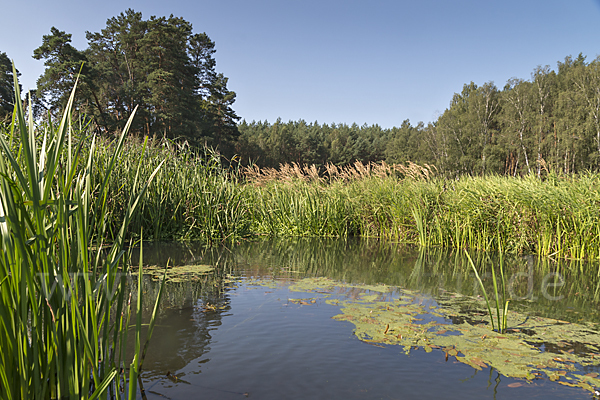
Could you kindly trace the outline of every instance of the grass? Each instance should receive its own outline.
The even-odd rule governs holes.
[[[239,183],[235,167],[223,165],[220,156],[215,152],[208,149],[200,151],[166,140],[149,140],[146,152],[140,157],[140,149],[142,145],[136,138],[130,138],[125,144],[123,154],[115,168],[114,177],[110,182],[107,210],[110,216],[107,229],[110,238],[119,230],[116,221],[120,221],[125,215],[124,205],[130,193],[139,193],[139,188],[134,185],[137,165],[141,162],[140,179],[145,181],[160,164],[160,169],[147,189],[147,193],[138,210],[133,216],[127,231],[127,237],[139,237],[140,228],[144,230],[146,240],[199,240],[208,243],[218,243],[224,240],[249,236],[248,201],[245,188]],[[102,141],[98,147],[99,159],[92,172],[92,182],[101,182],[105,171],[110,162],[110,155],[113,151],[114,142]]]
[[[342,168],[330,165],[324,170],[292,164],[275,169],[243,168],[233,162],[224,164],[217,153],[206,150],[201,152],[164,140],[150,140],[143,158],[139,179],[146,180],[162,160],[166,161],[147,190],[148,195],[131,218],[131,223],[124,236],[137,239],[141,228],[149,240],[196,240],[208,243],[234,242],[257,237],[369,237],[426,247],[437,247],[518,253],[533,253],[558,259],[600,259],[600,175],[591,173],[574,176],[560,176],[549,174],[542,179],[535,176],[517,177],[465,177],[451,181],[435,175],[434,170],[413,165],[357,164]],[[125,142],[123,155],[115,166],[109,186],[106,207],[106,237],[115,238],[119,230],[117,222],[124,218],[128,195],[140,191],[133,184],[142,143],[133,138]],[[101,184],[115,143],[100,141],[97,146],[98,162],[92,168],[92,185]]]
[[[141,181],[137,171],[132,177],[133,190],[120,206],[123,210],[120,225],[114,224],[113,239],[109,245],[105,241],[110,218],[109,189],[114,183],[113,173],[121,158],[127,130],[112,144],[113,151],[104,167],[102,179],[94,181],[92,171],[97,165],[97,141],[76,141],[71,116],[74,88],[60,123],[36,126],[31,115],[26,116],[19,102],[16,106],[11,123],[0,135],[0,234],[2,242],[0,259],[0,399],[56,399],[135,398],[137,380],[143,361],[140,336],[142,291],[137,291],[137,310],[131,310],[131,293],[127,287],[128,265],[123,263],[124,243],[128,226],[157,170],[152,171],[147,180]],[[136,346],[133,361],[126,358],[125,345],[132,317],[136,320],[134,331]],[[21,97],[15,77],[15,97]],[[138,148],[144,153],[145,143]]]
[[[509,301],[506,292],[506,282],[504,273],[502,253],[500,255],[500,281],[498,281],[493,263],[491,263],[492,276],[495,305],[496,317],[496,325],[494,322],[494,314],[490,305],[490,300],[482,280],[472,259],[466,250],[465,254],[474,273],[477,281],[483,293],[486,305],[492,326],[492,330],[496,330],[500,333],[505,333],[507,328],[507,318]],[[499,294],[499,287],[501,287],[502,295]]]
[[[244,188],[254,196],[252,202],[254,213],[251,231],[260,234],[274,236],[350,236],[373,237],[426,247],[435,246],[458,249],[473,249],[514,253],[536,253],[542,256],[569,259],[600,259],[600,175],[590,173],[577,176],[560,176],[548,175],[543,181],[534,176],[520,177],[467,177],[450,181],[427,174],[413,175],[375,171],[386,167],[382,164],[355,170],[344,179],[327,176],[318,180],[308,176],[298,177],[298,167],[292,177],[282,176],[283,168],[269,180],[263,175],[257,180],[255,170]]]
[[[374,238],[420,246],[536,254],[557,259],[600,259],[600,174],[589,173],[572,176],[548,173],[541,179],[533,175],[522,177],[485,176],[450,180],[436,176],[434,167],[411,165],[390,165],[385,163],[355,164],[344,167],[329,165],[319,171],[315,166],[283,165],[278,168],[241,167],[236,161],[225,161],[214,151],[192,149],[185,144],[156,139],[145,142],[130,136],[122,145],[121,156],[111,165],[117,141],[97,140],[94,149],[95,162],[90,165],[90,187],[95,188],[105,183],[105,171],[112,170],[101,211],[91,210],[93,224],[100,224],[103,230],[92,233],[110,240],[118,238],[130,195],[139,193],[141,189],[136,180],[147,181],[159,164],[164,163],[146,190],[148,194],[139,204],[123,234],[125,238],[138,238],[141,229],[148,240],[194,240],[211,244],[237,242],[258,237],[357,237]],[[84,141],[80,153],[87,156],[90,146]],[[87,131],[82,127],[76,136],[85,139]]]

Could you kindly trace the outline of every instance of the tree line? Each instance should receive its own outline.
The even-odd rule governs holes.
[[[237,144],[238,154],[261,165],[272,167],[291,162],[322,165],[329,163],[342,165],[357,161],[385,161],[389,163],[411,162],[433,165],[446,176],[495,174],[510,175],[540,174],[544,171],[575,173],[587,170],[596,171],[600,170],[600,57],[588,63],[581,53],[577,58],[569,57],[558,63],[558,70],[554,71],[548,66],[534,68],[530,80],[511,78],[501,91],[491,81],[479,86],[472,82],[465,85],[460,93],[455,93],[448,108],[435,122],[425,125],[421,122],[414,126],[407,119],[398,127],[384,129],[379,126],[307,123],[303,120],[284,123],[280,120],[274,123],[242,121],[238,126],[240,133]]]
[[[105,28],[96,33],[86,32],[88,47],[80,51],[71,45],[71,35],[54,27],[43,37],[41,46],[33,51],[33,58],[44,60],[46,68],[32,94],[34,116],[56,113],[65,106],[75,80],[79,80],[74,110],[100,134],[110,135],[123,129],[128,118],[137,107],[137,115],[130,130],[133,134],[156,136],[185,140],[196,146],[212,146],[229,158],[237,154],[244,161],[267,167],[277,167],[282,163],[347,165],[355,161],[401,163],[408,161],[435,166],[439,172],[449,176],[496,174],[511,175],[540,174],[545,170],[568,173],[600,169],[600,57],[588,63],[582,54],[575,58],[567,56],[554,71],[548,66],[537,66],[529,79],[511,78],[501,90],[492,81],[479,86],[473,82],[464,85],[460,93],[455,93],[447,108],[434,123],[413,125],[407,119],[397,127],[384,129],[377,125],[322,124],[303,121],[243,121],[232,108],[237,94],[227,88],[228,78],[216,71],[215,44],[206,33],[194,33],[190,23],[179,17],[151,17],[145,21],[141,14],[130,9],[108,20]],[[0,52],[0,121],[9,119],[14,102],[12,65],[7,55]]]

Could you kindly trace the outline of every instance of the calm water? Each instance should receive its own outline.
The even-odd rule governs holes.
[[[436,297],[448,292],[478,295],[478,289],[461,253],[430,252],[423,254],[398,246],[364,241],[308,240],[250,243],[227,249],[208,249],[191,245],[169,244],[144,246],[144,263],[164,264],[169,257],[175,265],[190,263],[218,265],[217,273],[203,284],[197,283],[170,284],[144,366],[144,389],[148,399],[246,399],[471,399],[490,398],[591,399],[592,395],[582,389],[565,387],[543,378],[516,388],[508,385],[525,381],[500,376],[495,370],[488,368],[479,371],[445,356],[441,350],[431,351],[415,350],[406,356],[400,346],[377,346],[360,341],[353,333],[354,324],[330,318],[340,313],[339,307],[325,303],[324,295],[289,291],[289,284],[305,276],[324,276],[346,282],[372,284],[382,283],[419,291],[422,301],[435,304]],[[597,265],[565,265],[530,257],[513,257],[504,261],[513,308],[544,316],[576,322],[587,321],[598,322],[598,295]],[[482,271],[500,260],[488,255],[479,255]],[[292,300],[314,298],[314,302],[297,303]],[[230,274],[241,278],[234,281],[224,279]]]

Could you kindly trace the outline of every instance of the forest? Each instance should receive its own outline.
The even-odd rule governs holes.
[[[245,164],[274,168],[283,164],[314,165],[323,170],[326,165],[344,166],[356,162],[415,163],[434,167],[440,175],[449,176],[498,174],[509,176],[540,175],[545,171],[567,174],[598,170],[600,153],[600,57],[588,62],[583,54],[558,61],[556,71],[549,66],[535,66],[529,80],[513,77],[500,89],[492,81],[482,84],[466,83],[460,92],[453,95],[448,107],[435,122],[414,124],[406,119],[390,130],[374,125],[296,121],[245,121],[233,109],[236,93],[227,87],[228,78],[216,70],[216,46],[206,33],[194,33],[190,23],[179,17],[152,17],[144,21],[141,13],[130,10],[109,19],[101,32],[87,32],[88,48],[80,51],[71,45],[71,35],[54,27],[43,37],[41,46],[33,50],[33,58],[44,61],[46,68],[31,96],[33,112],[37,119],[48,118],[64,107],[76,78],[79,82],[73,110],[101,136],[112,136],[123,129],[128,116],[137,108],[137,116],[130,129],[130,135],[166,138],[201,148],[207,146],[216,149],[228,160],[236,156]],[[8,122],[13,108],[12,67],[8,54],[0,53],[0,121]]]
[[[464,85],[461,92],[454,94],[447,109],[433,123],[412,125],[409,120],[404,120],[399,127],[384,129],[379,126],[307,123],[303,121],[250,122],[242,121],[238,126],[240,133],[237,148],[240,155],[263,166],[275,167],[282,163],[347,165],[356,160],[363,162],[414,163],[435,166],[438,172],[446,176],[498,174],[512,176],[553,171],[557,173],[574,173],[599,170],[600,149],[600,57],[588,63],[581,53],[577,58],[569,57],[558,63],[558,71],[539,66],[534,69],[529,80],[511,78],[501,90],[491,81],[479,86],[473,82]]]

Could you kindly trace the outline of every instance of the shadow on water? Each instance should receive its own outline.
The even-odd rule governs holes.
[[[208,248],[190,243],[165,243],[144,246],[144,262],[150,265],[165,265],[170,258],[170,265],[209,264],[217,268],[199,282],[168,283],[152,343],[144,364],[147,398],[184,398],[195,392],[209,393],[208,398],[238,398],[261,391],[255,380],[278,378],[286,383],[289,377],[284,371],[300,380],[316,379],[309,370],[314,369],[327,376],[330,370],[339,370],[338,376],[332,375],[329,380],[360,382],[373,382],[383,387],[392,385],[384,378],[394,379],[393,375],[402,372],[408,377],[417,374],[390,392],[365,383],[352,392],[343,394],[347,398],[370,398],[362,391],[370,387],[371,393],[389,393],[401,389],[406,396],[387,396],[391,398],[440,398],[422,386],[432,379],[439,380],[438,388],[446,386],[444,398],[475,398],[506,393],[506,385],[515,381],[499,375],[492,369],[478,373],[463,365],[447,368],[432,354],[416,353],[405,359],[392,347],[363,349],[351,337],[352,327],[339,324],[327,325],[337,310],[325,311],[326,307],[302,307],[285,301],[287,282],[304,277],[326,277],[339,281],[372,285],[384,284],[416,291],[436,299],[454,293],[477,297],[481,292],[464,253],[433,249],[423,252],[395,244],[364,240],[299,239],[243,243],[231,248]],[[597,263],[561,262],[529,256],[505,256],[504,263],[511,308],[525,313],[574,322],[590,321],[597,324],[600,293]],[[491,265],[500,263],[494,254],[478,253],[473,256],[485,285],[491,286]],[[314,389],[293,381],[288,387],[298,386],[307,392],[291,395],[280,388],[271,388],[268,397],[264,392],[260,398],[308,398]],[[274,289],[250,290],[230,276],[248,279],[260,277],[275,284]],[[574,393],[567,388],[543,385],[544,398],[571,398]],[[533,395],[540,390],[538,383],[519,389],[517,396]],[[263,337],[271,346],[247,340],[243,333]],[[144,291],[151,293],[156,290],[156,283],[145,278]],[[360,374],[344,367],[353,361],[361,370]],[[301,307],[294,320],[277,318],[290,318],[293,307]],[[332,389],[322,382],[323,399]],[[231,384],[222,375],[233,377],[239,385]],[[312,335],[308,343],[295,344],[288,341],[301,341]],[[474,386],[467,389],[460,385],[466,380]],[[485,320],[485,315],[474,314],[474,320]],[[262,324],[260,328],[251,328],[250,321]],[[280,353],[287,355],[276,365]],[[261,357],[272,357],[272,362],[263,361]],[[586,393],[576,392],[583,398],[590,398]],[[239,324],[248,330],[236,330]],[[373,357],[373,361],[365,361],[365,357]],[[310,362],[323,364],[318,368]],[[288,371],[288,365],[297,365]]]

